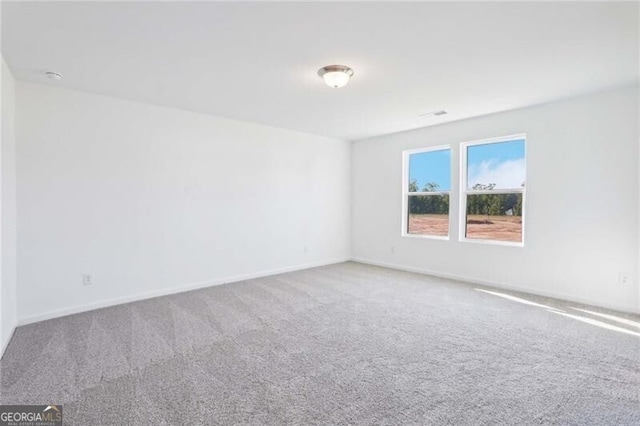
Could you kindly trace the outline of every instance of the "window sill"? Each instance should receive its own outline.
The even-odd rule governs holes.
[[[428,239],[445,241],[449,241],[451,237],[447,236],[434,236],[428,235],[416,234],[402,233],[401,236],[404,237],[422,239]]]
[[[476,239],[460,238],[459,241],[463,243],[482,244],[487,245],[491,245],[511,247],[516,247],[523,248],[525,243],[521,242],[513,242],[493,240]]]

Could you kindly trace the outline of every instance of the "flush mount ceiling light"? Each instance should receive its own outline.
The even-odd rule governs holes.
[[[59,81],[64,77],[60,74],[52,71],[47,71],[46,73],[45,71],[45,76],[50,79],[55,81]]]
[[[343,65],[330,65],[322,67],[318,71],[318,75],[323,78],[323,79],[328,86],[335,88],[339,88],[345,86],[349,81],[354,72],[350,67]]]

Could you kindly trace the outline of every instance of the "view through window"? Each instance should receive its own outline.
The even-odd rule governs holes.
[[[428,149],[408,152],[408,173],[405,178],[406,192],[405,200],[406,218],[404,233],[408,234],[446,238],[449,236],[449,207],[451,183],[451,152],[449,148],[436,147]]]
[[[461,207],[463,219],[462,239],[496,241],[515,243],[523,243],[523,208],[525,193],[526,166],[525,161],[525,139],[524,135],[463,144],[461,152],[462,158],[462,175]]]

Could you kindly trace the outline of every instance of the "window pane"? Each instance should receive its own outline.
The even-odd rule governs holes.
[[[408,227],[407,232],[410,234],[415,234],[435,236],[448,236],[449,232],[449,195],[428,195],[426,196],[409,196],[408,221]]]
[[[431,151],[413,154],[409,155],[409,192],[423,192],[446,191],[450,191],[450,149]]]
[[[522,242],[522,193],[512,193],[510,194],[481,194],[467,195],[466,238],[514,242]]]
[[[467,185],[468,189],[482,190],[487,189],[509,189],[525,187],[525,143],[524,138],[512,141],[475,145],[467,147]]]

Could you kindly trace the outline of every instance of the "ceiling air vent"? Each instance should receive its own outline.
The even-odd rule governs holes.
[[[418,115],[418,117],[440,116],[448,114],[447,113],[447,111],[443,110],[436,110],[438,111],[433,111],[425,113]]]

